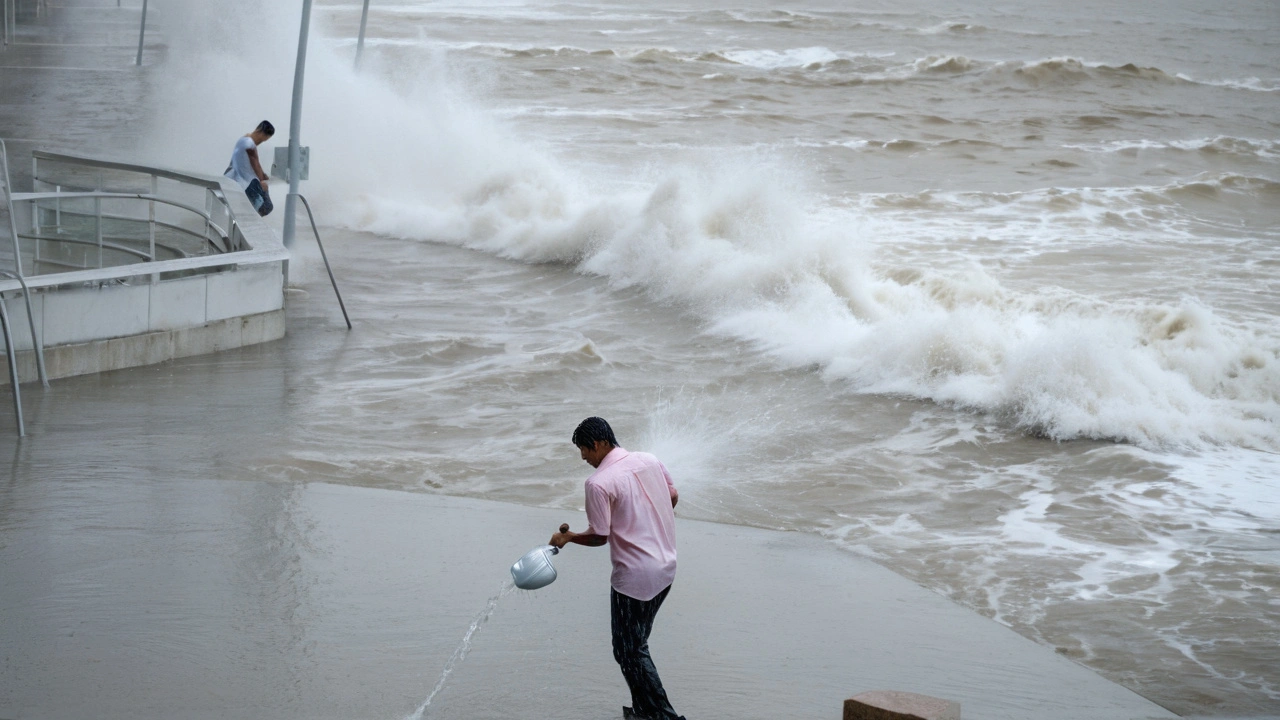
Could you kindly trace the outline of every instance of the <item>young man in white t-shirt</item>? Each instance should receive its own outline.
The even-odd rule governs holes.
[[[256,148],[274,135],[274,126],[268,121],[264,120],[250,133],[239,139],[234,147],[229,165],[223,174],[240,185],[256,211],[263,217],[274,209],[268,193],[268,175],[263,171]]]

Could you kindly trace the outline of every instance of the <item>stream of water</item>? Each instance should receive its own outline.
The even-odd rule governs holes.
[[[414,712],[407,716],[405,720],[422,720],[432,702],[443,689],[450,675],[465,658],[469,651],[476,635],[489,618],[493,615],[502,599],[515,592],[517,588],[512,581],[505,581],[501,590],[488,599],[483,609],[477,614],[458,645],[446,663],[436,684],[423,702]]]

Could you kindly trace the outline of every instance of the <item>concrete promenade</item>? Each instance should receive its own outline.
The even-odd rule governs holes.
[[[0,718],[403,718],[425,699],[474,618],[509,579],[508,565],[565,521],[582,528],[582,514],[479,500],[332,485],[177,478],[140,468],[133,479],[18,478],[0,486],[0,603],[8,615],[0,630]],[[835,720],[846,697],[876,688],[903,690],[959,701],[965,718],[976,720],[1127,720],[1175,717],[1079,665],[866,560],[844,554],[816,537],[679,520],[680,572],[650,644],[676,708],[691,719]],[[608,649],[608,551],[574,546],[557,556],[558,580],[544,589],[503,598],[427,716],[432,718],[617,720],[627,693]]]
[[[208,432],[198,410],[219,394],[219,356],[208,358],[205,385],[174,382],[159,410],[128,408],[163,378],[157,370],[69,380],[43,396],[31,438],[0,436],[0,718],[402,718],[428,695],[475,616],[505,584],[509,564],[566,520],[581,529],[581,513],[435,495],[256,477],[244,458],[268,455],[287,418],[289,359],[267,346],[225,361],[241,367],[227,382],[255,402],[221,432]],[[1146,720],[1176,716],[1114,683],[865,559],[842,552],[817,537],[679,520],[681,571],[651,644],[677,708],[690,718],[818,719],[839,717],[844,698],[869,690],[903,690],[959,701],[971,720]],[[544,590],[503,598],[426,717],[615,720],[627,698],[608,646],[608,552],[570,547],[557,561],[561,579]],[[150,74],[165,71],[158,52],[135,69],[137,11],[106,2],[64,1],[43,24],[19,24],[18,43],[0,56],[0,132],[16,155],[40,148],[87,154],[127,154],[140,140],[136,133]],[[101,438],[108,423],[118,439]]]

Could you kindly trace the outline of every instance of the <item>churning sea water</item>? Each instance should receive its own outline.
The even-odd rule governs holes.
[[[1275,2],[1129,4],[1038,0],[1006,4],[897,2],[435,2],[373,3],[361,73],[351,71],[360,2],[317,5],[303,135],[315,154],[307,191],[327,222],[358,234],[369,247],[360,285],[367,333],[328,369],[297,368],[315,376],[316,401],[278,452],[255,461],[267,475],[398,487],[578,508],[582,471],[566,438],[582,415],[613,419],[624,445],[658,453],[674,471],[687,517],[818,533],[1002,622],[1182,714],[1280,715],[1280,35]],[[296,17],[242,1],[175,10],[169,62],[195,57],[181,80],[156,79],[155,152],[216,166],[224,149],[216,131],[207,150],[190,147],[191,129],[253,124],[265,109],[284,119]],[[237,103],[214,109],[190,99],[225,86]],[[225,44],[233,29],[257,34],[252,45]]]

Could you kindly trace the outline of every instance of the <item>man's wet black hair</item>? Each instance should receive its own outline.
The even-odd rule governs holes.
[[[274,126],[268,120],[264,120],[257,126],[256,130],[264,133],[268,136],[273,136],[275,132]]]
[[[615,448],[619,445],[609,424],[602,418],[593,416],[582,421],[575,430],[572,437],[572,441],[577,447],[593,449],[598,441],[605,441]]]

